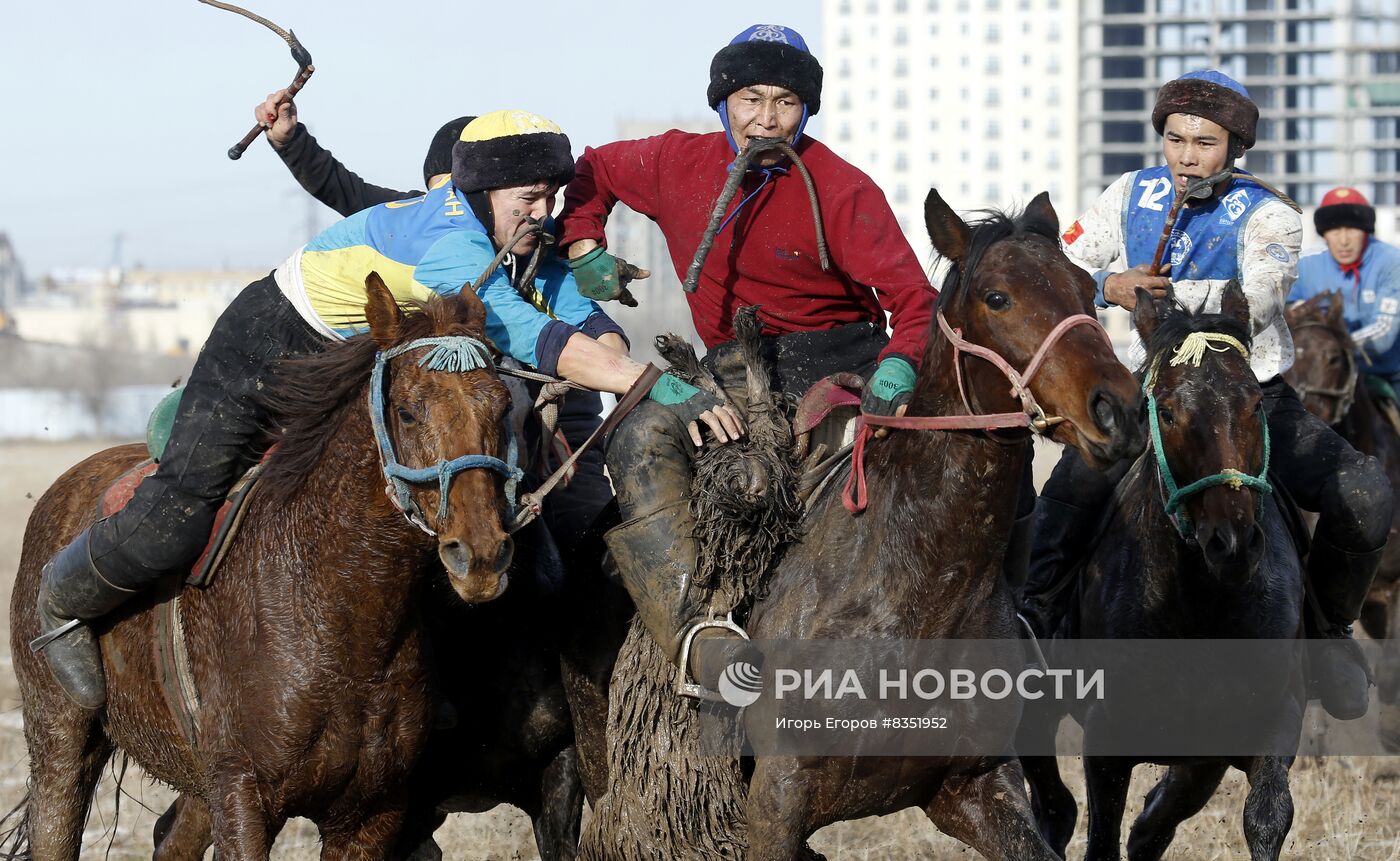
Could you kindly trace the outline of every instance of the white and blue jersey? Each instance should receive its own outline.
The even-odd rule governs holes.
[[[1327,250],[1306,256],[1299,261],[1298,279],[1289,298],[1293,301],[1307,300],[1321,293],[1336,291],[1342,294],[1345,320],[1362,357],[1361,367],[1366,372],[1395,381],[1400,377],[1400,302],[1400,250],[1371,236],[1357,267],[1342,268]]]
[[[372,271],[377,272],[401,306],[435,295],[453,295],[479,278],[497,252],[485,228],[446,179],[423,196],[381,204],[355,214],[326,229],[289,258],[274,274],[281,291],[313,328],[330,338],[342,339],[367,330],[365,277]],[[579,295],[574,277],[565,264],[551,253],[542,260],[531,285],[513,285],[508,266],[501,267],[477,291],[486,308],[486,334],[499,350],[548,374],[556,374],[558,357],[569,337],[577,331],[595,338],[608,331],[622,331],[594,302]]]
[[[1224,287],[1232,278],[1239,281],[1249,302],[1253,339],[1251,365],[1261,382],[1284,372],[1293,363],[1293,344],[1283,314],[1285,299],[1294,279],[1302,230],[1298,214],[1271,193],[1247,181],[1235,180],[1225,193],[1194,207],[1183,207],[1162,262],[1170,264],[1174,295],[1184,306],[1218,312]],[[1093,274],[1098,285],[1097,303],[1106,308],[1102,287],[1109,274],[1152,261],[1176,193],[1169,167],[1160,166],[1127,173],[1117,179],[1063,236],[1066,254]],[[1140,363],[1145,356],[1135,336],[1131,359]]]

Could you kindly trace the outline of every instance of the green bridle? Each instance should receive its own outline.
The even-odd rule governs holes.
[[[1161,358],[1160,353],[1143,380],[1143,391],[1147,404],[1151,443],[1154,450],[1159,478],[1166,495],[1164,509],[1183,538],[1190,539],[1193,533],[1189,516],[1181,507],[1186,499],[1211,487],[1225,485],[1234,490],[1240,490],[1247,487],[1259,493],[1258,502],[1259,516],[1263,515],[1264,495],[1273,491],[1267,477],[1270,460],[1270,439],[1267,419],[1261,419],[1263,439],[1263,459],[1258,476],[1228,468],[1182,487],[1178,486],[1167,461],[1161,435],[1157,403],[1153,391]],[[1212,332],[1193,332],[1175,350],[1169,364],[1174,367],[1189,363],[1198,368],[1207,351],[1224,353],[1233,348],[1248,361],[1250,353],[1241,342],[1227,334]]]

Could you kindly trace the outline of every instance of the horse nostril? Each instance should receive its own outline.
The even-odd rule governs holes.
[[[513,558],[513,540],[508,535],[502,542],[498,551],[496,561],[495,572],[499,574],[505,572],[509,567]]]
[[[452,539],[439,542],[439,557],[449,573],[457,577],[465,577],[471,569],[472,556],[469,548],[460,541]]]
[[[1227,562],[1235,555],[1237,544],[1233,531],[1226,529],[1211,528],[1209,538],[1202,546],[1203,553],[1212,565],[1219,565]]]
[[[1117,403],[1103,391],[1097,389],[1091,399],[1091,410],[1095,423],[1100,430],[1107,434],[1113,434],[1117,427],[1119,416],[1119,409]]]

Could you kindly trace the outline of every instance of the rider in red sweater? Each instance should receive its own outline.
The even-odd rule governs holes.
[[[856,372],[868,380],[862,406],[867,412],[891,415],[907,404],[924,351],[935,294],[880,189],[867,176],[801,131],[820,106],[822,69],[795,30],[759,24],[742,32],[712,61],[708,103],[718,113],[725,131],[702,135],[672,131],[656,137],[586,150],[566,191],[565,208],[556,224],[582,294],[595,299],[630,299],[625,284],[645,273],[607,253],[604,225],[609,211],[619,201],[655,220],[665,236],[676,271],[683,279],[735,158],[752,138],[789,140],[813,177],[833,268],[821,271],[812,214],[805,183],[783,156],[772,150],[752,162],[719,230],[690,303],[696,329],[709,349],[705,362],[727,386],[743,382],[731,323],[736,309],[757,303],[779,390],[798,396],[819,379],[839,371]],[[701,440],[698,428],[644,402],[621,424],[609,444],[608,464],[624,523],[607,534],[608,547],[650,633],[674,661],[688,636],[735,636],[710,616],[706,591],[696,583],[694,521],[688,507],[692,457]],[[681,668],[712,690],[720,668],[697,666]],[[886,311],[894,334],[886,336]]]

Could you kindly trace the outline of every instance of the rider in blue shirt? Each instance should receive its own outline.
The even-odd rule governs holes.
[[[1289,297],[1290,301],[1306,300],[1323,293],[1338,292],[1342,296],[1345,318],[1359,352],[1359,364],[1363,373],[1379,376],[1392,383],[1400,382],[1400,279],[1400,249],[1375,238],[1375,210],[1361,193],[1354,188],[1340,187],[1327,192],[1314,215],[1314,226],[1328,249],[1302,258],[1298,265],[1298,278]]]

